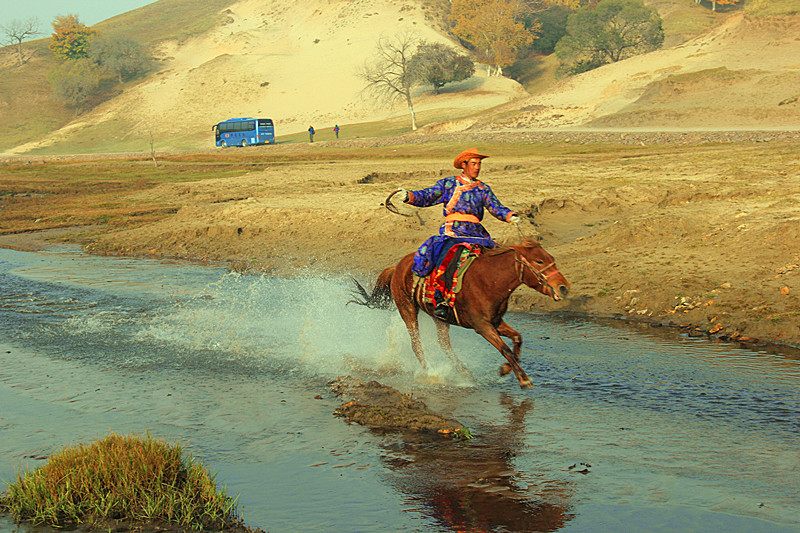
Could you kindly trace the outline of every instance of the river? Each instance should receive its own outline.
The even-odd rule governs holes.
[[[452,328],[453,346],[475,377],[469,381],[459,375],[436,346],[434,327],[426,317],[421,322],[430,368],[422,373],[412,352],[406,331],[397,313],[348,305],[353,282],[345,276],[280,278],[239,274],[223,268],[157,260],[90,256],[70,247],[40,252],[0,251],[0,486],[4,490],[18,470],[34,468],[63,446],[100,439],[110,432],[149,434],[181,443],[216,474],[218,483],[236,496],[246,524],[272,532],[623,531],[799,531],[800,522],[800,361],[792,357],[610,321],[510,314],[506,320],[524,335],[522,364],[536,387],[521,391],[513,376],[499,377],[500,354],[471,331]],[[344,374],[391,385],[465,424],[476,437],[465,443],[379,432],[347,424],[331,412],[344,401],[330,392],[326,383]],[[0,530],[34,531],[0,516]]]

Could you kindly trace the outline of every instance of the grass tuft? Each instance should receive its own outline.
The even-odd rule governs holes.
[[[92,444],[69,447],[50,457],[48,463],[30,472],[17,474],[17,480],[0,499],[0,510],[10,513],[16,520],[62,528],[80,524],[99,525],[111,520],[137,522],[165,521],[187,529],[221,528],[238,521],[235,511],[236,500],[227,496],[224,490],[217,490],[214,477],[178,445],[150,437],[124,436],[113,434]]]

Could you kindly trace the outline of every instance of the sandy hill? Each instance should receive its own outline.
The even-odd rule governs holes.
[[[482,116],[435,127],[438,131],[472,129],[495,130],[570,127],[637,129],[800,129],[800,16],[770,17],[751,17],[740,13],[726,19],[719,27],[679,45],[628,59],[564,80],[542,93],[517,100]]]
[[[363,93],[358,69],[375,54],[376,41],[410,31],[423,39],[456,45],[441,28],[432,12],[442,7],[432,0],[303,0],[240,0],[222,8],[213,28],[191,37],[161,40],[157,49],[160,68],[141,82],[127,88],[121,94],[36,140],[13,148],[15,154],[40,149],[91,151],[145,150],[152,130],[158,150],[211,147],[211,124],[237,116],[269,116],[276,121],[279,136],[308,129],[383,120],[405,121],[406,109],[403,103],[391,107]],[[718,16],[719,24],[700,36],[565,80],[537,95],[528,95],[518,83],[506,78],[487,78],[481,68],[472,79],[448,87],[436,97],[423,87],[417,91],[415,105],[422,116],[423,131],[500,130],[575,127],[665,129],[800,128],[800,16],[754,17],[740,14]],[[707,11],[691,2],[651,2],[666,13],[676,5],[708,15]]]
[[[310,124],[318,129],[334,125],[379,120],[405,111],[401,108],[388,107],[363,93],[364,82],[357,76],[358,69],[374,55],[379,37],[392,38],[404,32],[411,32],[422,39],[456,45],[434,27],[426,2],[379,0],[306,0],[302,2],[291,0],[241,0],[222,10],[222,23],[207,32],[184,41],[173,39],[160,44],[158,54],[162,68],[143,82],[70,123],[45,140],[17,147],[14,151],[21,152],[83,136],[141,136],[149,129],[159,132],[161,148],[190,147],[209,147],[211,137],[210,125],[230,117],[267,116],[276,120],[278,135],[306,130]],[[417,110],[457,107],[478,110],[488,108],[522,96],[524,92],[519,84],[507,78],[487,78],[480,74],[439,96],[419,95]]]

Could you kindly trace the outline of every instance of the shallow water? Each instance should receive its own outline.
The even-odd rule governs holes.
[[[307,277],[284,279],[241,275],[222,269],[151,260],[91,257],[71,249],[36,253],[0,250],[0,479],[5,487],[18,469],[34,468],[62,446],[95,440],[110,432],[151,434],[184,443],[238,499],[247,523],[273,532],[330,531],[797,531],[800,527],[800,362],[794,359],[661,332],[573,319],[511,315],[506,319],[524,335],[523,366],[537,387],[522,392],[512,377],[499,378],[500,354],[471,331],[452,329],[454,347],[476,378],[465,381],[436,347],[434,328],[427,318],[422,325],[430,372],[420,372],[398,314],[343,304],[350,298],[350,279]],[[343,374],[376,379],[409,393],[467,425],[477,438],[461,443],[376,433],[331,416],[341,400],[330,393],[325,383]],[[0,519],[0,528],[18,529],[6,519]]]

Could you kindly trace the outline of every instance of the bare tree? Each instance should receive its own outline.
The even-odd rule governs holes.
[[[158,162],[156,157],[155,142],[153,128],[152,124],[147,124],[147,128],[149,139],[149,143],[151,156],[154,166],[158,168]]]
[[[374,61],[365,63],[358,75],[367,82],[365,89],[378,97],[384,98],[390,102],[400,99],[405,100],[411,116],[412,130],[417,130],[416,118],[413,106],[411,91],[416,81],[416,77],[412,71],[410,61],[414,54],[420,41],[413,33],[402,33],[391,39],[381,37],[377,44],[377,53]]]
[[[11,45],[16,45],[19,65],[24,64],[24,59],[22,49],[22,42],[36,36],[41,34],[39,28],[40,24],[37,18],[33,17],[26,20],[20,20],[16,19],[7,24],[0,25],[0,29],[5,37],[5,42]]]

